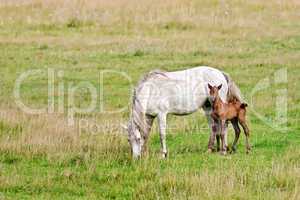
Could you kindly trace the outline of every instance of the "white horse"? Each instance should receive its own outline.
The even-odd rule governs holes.
[[[167,125],[167,114],[182,115],[186,115],[195,112],[201,108],[203,108],[207,117],[211,129],[211,133],[208,145],[208,151],[212,151],[215,139],[215,138],[219,136],[220,124],[211,119],[211,109],[209,95],[209,91],[207,87],[208,83],[214,85],[218,85],[222,84],[223,86],[219,93],[221,99],[225,102],[234,97],[241,101],[242,101],[240,91],[227,74],[215,68],[205,66],[201,66],[185,70],[172,72],[152,71],[142,78],[134,90],[132,101],[132,106],[130,119],[127,126],[128,138],[134,159],[140,157],[148,138],[155,117],[158,117],[162,156],[167,157],[166,133]],[[223,133],[226,146],[227,144],[226,137],[227,131],[226,129]],[[223,153],[226,153],[226,149],[222,149]]]

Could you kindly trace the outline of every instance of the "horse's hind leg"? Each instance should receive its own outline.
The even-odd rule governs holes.
[[[237,143],[239,139],[240,133],[241,131],[238,124],[238,120],[236,118],[232,120],[231,121],[231,122],[235,132],[235,137],[232,147],[232,151],[235,152],[237,148]]]
[[[217,151],[220,151],[220,134],[216,134],[217,147]]]
[[[158,121],[159,125],[160,139],[161,145],[162,157],[165,158],[167,157],[167,153],[166,138],[166,122],[167,114],[165,113],[163,113],[158,115]]]
[[[243,128],[246,138],[246,152],[249,153],[251,149],[250,143],[249,142],[250,132],[247,124],[245,120],[239,120],[239,122]]]

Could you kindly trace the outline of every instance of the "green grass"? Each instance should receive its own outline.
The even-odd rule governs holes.
[[[291,2],[282,3],[253,1],[249,2],[235,1],[223,3],[216,1],[171,1],[150,3],[146,1],[125,3],[120,0],[113,3],[106,2],[102,4],[92,1],[82,4],[78,1],[70,6],[59,1],[45,1],[31,0],[28,5],[0,4],[0,199],[188,199],[299,199],[300,171],[300,115],[300,83],[299,79],[300,69],[299,4]],[[167,142],[170,154],[167,160],[160,159],[160,145],[156,126],[152,131],[147,155],[139,161],[132,161],[126,136],[119,126],[120,122],[125,122],[130,114],[128,109],[120,113],[104,114],[98,104],[94,112],[87,114],[75,114],[75,126],[67,126],[68,94],[67,88],[70,84],[75,85],[83,81],[91,82],[98,92],[98,102],[104,101],[104,111],[130,107],[131,84],[135,85],[143,74],[154,69],[178,70],[200,65],[214,66],[230,74],[242,91],[249,104],[248,120],[250,124],[252,151],[248,156],[245,152],[244,137],[242,132],[237,153],[222,156],[217,153],[206,154],[209,133],[206,120],[201,112],[185,117],[169,116],[169,127]],[[15,103],[13,91],[16,80],[24,71],[42,69],[44,74],[26,79],[21,88],[21,97],[26,104],[36,108],[47,107],[47,68],[55,70],[55,113],[32,115],[24,113]],[[279,89],[287,89],[287,130],[282,132],[276,128],[276,103]],[[100,74],[101,70],[112,70],[124,72],[131,78],[131,83],[116,74],[108,74],[104,80],[104,100],[100,95]],[[89,104],[91,99],[87,90],[77,90],[75,104],[83,107]],[[287,82],[277,84],[274,80],[274,73],[281,69],[287,69]],[[264,79],[270,80],[270,87],[252,95],[253,88]],[[90,127],[80,132],[80,119],[89,120]],[[58,84],[65,84],[64,95],[57,92]],[[63,98],[63,114],[58,109],[58,100]],[[233,142],[233,131],[230,127],[229,144]],[[63,71],[63,77],[56,76],[59,71]]]

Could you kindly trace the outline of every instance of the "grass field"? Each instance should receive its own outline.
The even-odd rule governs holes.
[[[0,6],[0,200],[5,199],[300,199],[300,19],[300,1],[226,1],[148,0],[130,1],[121,0],[109,1],[77,1],[41,0],[13,1],[1,0]],[[130,86],[137,83],[142,74],[154,69],[178,70],[201,65],[214,66],[228,73],[239,86],[249,105],[248,119],[251,130],[252,153],[245,154],[244,137],[242,133],[237,153],[224,156],[206,153],[209,134],[205,117],[201,112],[185,117],[169,117],[170,124],[167,139],[170,154],[167,160],[160,159],[159,138],[156,127],[152,130],[148,155],[138,161],[132,161],[126,135],[118,126],[128,119],[131,91]],[[101,102],[104,107],[97,106],[91,114],[75,114],[75,125],[69,126],[68,121],[69,99],[68,86],[77,85],[83,81],[88,82],[97,88],[97,103]],[[48,69],[55,72],[54,111],[41,114],[28,114],[18,107],[13,96],[16,79],[26,71],[40,69],[43,73],[24,80],[20,91],[22,102],[34,108],[48,107]],[[91,100],[89,92],[83,89],[76,92],[75,105],[82,107],[87,106]],[[101,86],[100,76],[103,70],[119,71],[128,74],[132,82],[119,74],[107,73]],[[83,119],[91,125],[89,129],[79,127]],[[122,112],[106,114],[102,110],[112,111],[127,108]],[[233,142],[233,129],[229,129],[229,143]]]

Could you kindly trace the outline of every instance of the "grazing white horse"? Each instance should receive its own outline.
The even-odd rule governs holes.
[[[208,151],[212,151],[215,139],[219,132],[220,128],[220,124],[211,119],[211,106],[209,98],[209,91],[207,87],[208,83],[215,85],[224,85],[219,92],[220,98],[225,102],[234,97],[241,101],[240,91],[228,75],[217,69],[205,66],[201,66],[185,70],[172,72],[153,71],[145,75],[139,82],[134,90],[132,101],[132,106],[130,119],[127,126],[128,134],[128,139],[131,146],[132,153],[134,158],[140,157],[146,143],[155,117],[158,117],[162,156],[167,157],[166,133],[167,125],[167,114],[182,115],[186,115],[195,112],[201,108],[203,108],[207,117],[211,129],[211,133],[208,146]],[[227,131],[225,129],[224,133],[226,138]],[[227,146],[227,141],[224,142]]]

